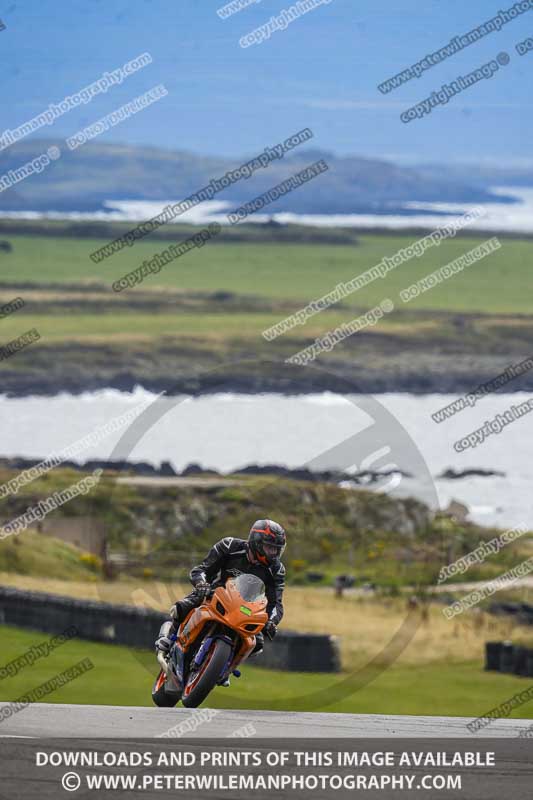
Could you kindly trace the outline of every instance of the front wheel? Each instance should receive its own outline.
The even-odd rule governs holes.
[[[189,675],[182,696],[182,703],[185,707],[192,708],[198,707],[205,699],[216,685],[220,679],[223,671],[231,656],[231,647],[229,643],[221,639],[217,639],[210,649],[198,671]]]
[[[177,703],[180,697],[179,693],[168,693],[165,689],[165,685],[166,677],[165,673],[161,670],[153,685],[152,692],[152,698],[155,705],[159,707],[174,707]]]

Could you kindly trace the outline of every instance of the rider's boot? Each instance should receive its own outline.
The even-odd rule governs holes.
[[[156,647],[156,651],[160,651],[166,654],[169,653],[171,646],[171,638],[175,631],[174,624],[172,620],[167,620],[162,624],[155,643]]]

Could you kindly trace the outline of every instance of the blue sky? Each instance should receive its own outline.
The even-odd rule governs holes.
[[[231,156],[255,152],[307,126],[315,132],[315,147],[332,152],[383,158],[404,162],[486,160],[512,164],[522,160],[533,161],[531,149],[533,50],[520,58],[514,45],[533,34],[533,10],[528,12],[386,96],[375,88],[381,82],[512,5],[514,0],[362,0],[334,0],[295,20],[286,30],[274,32],[268,41],[242,49],[238,39],[291,6],[291,0],[262,0],[223,21],[215,12],[226,0],[13,0],[1,1],[0,16],[7,28],[0,33],[3,81],[1,130],[18,126],[47,107],[146,50],[153,56],[153,63],[105,94],[63,116],[43,131],[46,136],[68,136],[161,82],[169,92],[168,96],[100,137],[100,141],[151,145]],[[399,114],[451,81],[494,59],[500,52],[507,52],[512,60],[489,80],[482,81],[430,114],[405,126]]]

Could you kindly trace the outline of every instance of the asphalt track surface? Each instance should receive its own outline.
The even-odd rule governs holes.
[[[53,737],[70,738],[145,738],[160,737],[177,725],[199,714],[196,729],[183,734],[188,738],[225,738],[234,731],[252,723],[256,732],[253,736],[267,738],[407,738],[448,738],[479,737],[506,738],[517,737],[520,731],[533,725],[533,720],[497,719],[472,735],[465,726],[472,718],[450,717],[399,716],[293,712],[221,710],[205,722],[205,708],[192,710],[183,708],[169,709],[145,707],[78,705],[35,703],[0,723],[0,738],[20,737],[41,738]],[[0,709],[9,703],[0,703]]]

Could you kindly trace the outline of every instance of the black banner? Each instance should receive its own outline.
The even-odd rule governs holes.
[[[488,739],[336,739],[327,741],[316,739],[184,739],[122,740],[88,739],[80,740],[13,738],[0,739],[0,800],[32,800],[36,798],[109,798],[125,792],[132,798],[146,798],[169,795],[192,798],[241,798],[247,794],[257,798],[288,798],[312,800],[358,796],[384,800],[395,796],[425,800],[457,798],[472,800],[530,799],[533,783],[532,742],[526,738]]]

